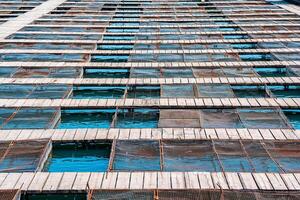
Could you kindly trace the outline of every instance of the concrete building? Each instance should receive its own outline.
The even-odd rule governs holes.
[[[231,199],[300,199],[300,177],[300,8],[284,1],[246,0],[168,0],[35,0],[0,0],[0,199],[8,200],[67,199],[77,200],[92,199]]]

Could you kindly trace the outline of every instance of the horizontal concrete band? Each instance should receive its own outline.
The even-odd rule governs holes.
[[[263,2],[253,3],[255,2],[243,2],[245,3],[237,2],[228,2],[229,5],[225,5],[217,2],[212,2],[215,4],[208,5],[201,2],[184,1],[180,2],[151,2],[139,1],[139,5],[135,5],[138,3],[117,2],[115,2],[119,4],[115,5],[106,5],[102,7],[109,8],[118,8],[123,6],[124,5],[135,7],[140,7],[144,8],[151,7],[155,8],[166,7],[186,7],[190,6],[196,8],[201,6],[205,8],[210,8],[215,6],[221,8],[225,8],[230,7],[230,4],[234,4],[232,5],[238,4],[237,6],[245,7],[246,6],[253,7],[257,10],[257,7],[261,7],[266,6],[273,7],[278,10],[278,7],[266,4],[263,4]],[[63,8],[69,6],[73,8],[82,8],[82,7],[86,8],[89,4],[91,2],[81,2],[79,3],[75,2],[71,3],[72,2],[67,2],[58,7]],[[98,6],[102,6],[101,3],[107,3],[107,1],[99,1],[95,4]],[[181,3],[185,3],[182,6]],[[159,4],[162,3],[162,5]],[[114,2],[109,2],[112,3]]]
[[[233,129],[212,128],[208,129],[202,128],[166,128],[124,129],[113,128],[105,129],[87,128],[89,129],[22,129],[0,130],[0,141],[29,140],[34,140],[46,138],[51,138],[52,141],[57,142],[61,142],[72,141],[79,142],[95,140],[166,140],[170,139],[181,140],[205,140],[205,139],[222,140],[293,140],[300,141],[300,131],[291,129]]]
[[[290,66],[291,67],[296,67],[300,66],[300,61],[251,61],[245,62],[247,61],[236,61],[234,62],[125,62],[121,63],[111,62],[0,62],[0,67],[6,68],[9,67],[22,67],[39,68],[43,67],[50,68],[67,68],[65,67],[76,68],[76,67],[83,68],[132,68],[130,67],[139,68],[158,68],[169,67],[176,68],[174,67],[181,68],[187,67],[204,68],[216,68],[223,67],[230,68],[245,67],[243,68],[252,67],[261,67],[265,68],[270,67],[274,68]]]
[[[271,16],[279,16],[277,15],[286,16],[292,16],[296,15],[292,12],[287,12],[283,9],[279,8],[268,9],[264,9],[264,7],[260,8],[246,9],[240,8],[227,10],[223,10],[223,13],[221,14],[217,12],[212,12],[208,14],[204,13],[199,13],[199,11],[202,11],[201,8],[194,7],[190,7],[190,10],[186,11],[187,10],[181,10],[178,12],[174,11],[176,8],[173,10],[169,8],[162,10],[158,9],[154,10],[155,9],[151,10],[147,8],[143,11],[139,11],[121,10],[122,14],[117,14],[114,16],[123,16],[123,14],[140,14],[140,16],[155,16],[155,14],[165,17],[168,16],[186,16],[189,14],[197,13],[197,15],[192,15],[195,17],[202,16],[200,17],[213,16],[226,16],[230,17],[240,16],[244,15],[238,12],[243,12],[247,16],[264,16],[262,15]],[[24,10],[18,10],[20,5],[17,6],[11,5],[10,8],[0,10],[2,11],[9,12],[1,14],[3,16],[15,16],[18,11],[21,12],[25,10],[32,10],[30,9],[38,4],[33,5],[23,5]],[[110,11],[100,10],[102,11],[92,10],[83,10],[77,9],[78,14],[75,16],[79,16],[85,13],[89,16],[112,16],[112,13]],[[55,10],[55,14],[47,14],[43,16],[54,16],[52,17],[61,16],[72,16],[68,13],[61,12],[61,10]],[[39,21],[48,19],[50,18],[39,18]],[[262,11],[262,10],[266,12],[262,13],[256,12],[254,11]],[[71,5],[74,8],[79,8],[79,7]],[[8,13],[12,11],[16,11],[15,13]],[[173,13],[175,15],[169,15]],[[116,7],[119,8],[121,7]]]
[[[224,5],[217,5],[217,7],[222,8],[226,8],[222,10],[224,14],[237,12],[236,13],[242,12],[249,13],[259,11],[264,11],[267,13],[274,13],[274,14],[283,12],[286,10],[285,9],[278,6],[272,6],[267,8],[263,4],[261,5],[256,5],[256,7],[252,6],[254,5],[249,5],[249,7],[247,8],[243,7],[245,6],[240,6],[235,8]],[[146,6],[142,6],[139,8],[144,8],[143,13],[162,12],[160,13],[167,12],[174,12],[175,9],[176,10],[180,10],[180,12],[187,12],[186,10],[182,11],[183,8],[187,9],[189,13],[203,11],[202,7],[192,5],[180,6],[181,5],[173,6],[152,6],[144,5]],[[109,10],[108,12],[97,10],[81,10],[87,5],[76,6],[78,5],[67,5],[65,4],[64,6],[60,6],[60,8],[71,7],[75,10],[77,14],[84,13],[109,13]],[[2,9],[1,11],[9,12],[12,11],[18,11],[17,9],[21,6],[12,6],[6,9]],[[107,8],[114,8],[118,9],[123,7],[121,5],[116,7],[110,6],[105,7]],[[132,13],[132,11],[122,10],[123,13]],[[26,6],[25,4],[25,9],[29,10],[31,7],[30,5]],[[53,10],[57,13],[61,13],[65,13],[60,11],[62,10]],[[212,12],[212,14],[219,14],[218,11],[216,12]],[[18,10],[21,12],[24,10]],[[173,10],[169,8],[173,8],[174,10]],[[207,8],[211,8],[211,6],[209,7]],[[133,6],[130,7],[133,8]],[[227,9],[230,8],[232,9]],[[285,12],[288,13],[290,12]]]
[[[268,8],[255,8],[251,7],[247,9],[243,8],[229,9],[231,10],[224,9],[222,10],[223,14],[224,15],[232,13],[237,13],[242,12],[247,14],[248,13],[253,13],[254,15],[257,14],[256,11],[262,11],[266,13],[266,14],[270,13],[274,13],[275,14],[284,12],[287,13],[285,9],[278,7],[273,7],[272,9]],[[180,10],[181,13],[199,13],[199,11],[203,11],[201,8],[197,7],[189,7],[189,9],[183,10],[182,11],[182,7],[172,7],[173,9],[167,8],[169,7],[164,7],[163,9],[157,8],[159,9],[151,8],[144,8],[144,10],[140,12],[138,11],[136,12],[143,13],[179,13],[176,11]],[[109,13],[109,11],[91,10],[84,10],[76,9],[76,13],[80,15],[84,13],[88,14],[92,14]],[[56,14],[50,14],[54,16],[60,14],[64,15],[65,13],[58,10],[54,10]],[[135,13],[135,11],[126,10],[122,10],[123,13],[129,14],[133,12]],[[218,11],[217,12],[213,12],[210,14],[214,15],[219,14]],[[7,9],[4,11],[12,11],[12,9]]]
[[[22,54],[20,53],[29,54],[103,54],[107,55],[116,54],[131,54],[129,55],[136,54],[207,54],[230,53],[288,53],[298,53],[300,52],[300,48],[281,48],[267,49],[261,48],[263,49],[219,49],[189,50],[58,50],[36,49],[0,49],[0,54]]]
[[[235,77],[222,77],[218,78],[214,77],[212,78],[0,78],[0,84],[8,84],[31,85],[40,85],[55,84],[78,85],[103,85],[101,86],[110,85],[155,85],[166,84],[170,85],[185,84],[219,84],[242,85],[252,85],[256,86],[275,85],[287,85],[285,86],[294,85],[300,85],[300,77]]]
[[[236,3],[241,4],[264,4],[267,2],[263,1],[259,0],[260,1],[211,1],[211,3],[218,4]],[[187,3],[192,2],[190,1],[176,1],[172,0],[167,2],[160,0],[155,0],[150,3],[160,3],[160,2],[164,4],[182,3],[188,2]],[[87,4],[91,3],[91,1],[81,2],[71,1],[69,1],[65,3],[62,5],[75,4]],[[143,0],[133,1],[134,0],[130,1],[126,1],[126,4],[136,4],[137,2],[140,3],[149,3],[149,1]],[[102,3],[108,2],[112,3],[116,2],[117,3],[124,4],[124,2],[112,1],[105,0],[97,1],[97,2]],[[206,3],[200,2],[196,2],[199,4],[204,4]],[[13,3],[12,0],[11,2]],[[33,1],[28,1],[31,2]]]
[[[201,17],[197,19],[198,18],[183,19],[183,16],[182,19],[162,19],[164,18],[158,19],[157,18],[145,19],[141,18],[137,19],[109,19],[109,21],[106,19],[89,19],[91,20],[85,19],[58,19],[60,18],[54,19],[45,19],[41,18],[36,20],[36,23],[43,22],[48,22],[59,21],[63,22],[67,21],[78,22],[96,22],[100,23],[117,22],[163,22],[167,21],[172,22],[178,22],[182,21],[191,22],[211,22],[215,21],[214,19],[206,18]],[[267,18],[260,17],[262,18],[256,17],[247,18],[233,17],[228,17],[224,19],[221,20],[224,21],[231,21],[235,20],[242,21],[265,21],[266,19]],[[299,18],[295,17],[281,17],[283,18],[277,17],[268,17],[267,19],[270,20],[276,21],[277,20],[284,20],[288,21],[299,20]]]
[[[178,17],[206,17],[210,16],[215,17],[223,16],[230,17],[234,17],[238,16],[243,17],[247,16],[251,17],[252,16],[257,18],[262,16],[267,17],[279,17],[277,16],[292,17],[296,15],[293,13],[288,12],[284,12],[283,10],[276,11],[272,10],[273,12],[256,13],[250,12],[238,13],[230,12],[232,11],[226,12],[226,11],[221,14],[217,13],[213,13],[207,14],[203,13],[199,13],[199,10],[183,11],[178,12],[167,10],[163,12],[160,10],[154,10],[150,12],[146,11],[142,12],[136,11],[137,12],[122,11],[122,14],[117,14],[105,11],[97,12],[88,12],[83,15],[80,10],[79,11],[76,15],[77,16],[100,17],[104,16],[105,17],[116,16],[123,17],[125,13],[126,14],[130,15],[130,13],[143,18],[152,17],[173,17],[171,18]],[[64,13],[58,14],[60,13],[56,14],[48,14],[44,15],[44,20],[59,17],[60,19],[64,19],[65,17],[69,17],[74,15],[68,13]],[[0,16],[14,16],[17,14],[0,14]],[[30,26],[35,26],[39,24],[35,24],[33,25],[27,25]],[[236,26],[233,23],[232,26]]]
[[[140,190],[163,189],[169,189],[173,190],[178,189],[215,189],[256,190],[281,191],[291,191],[300,190],[300,184],[299,186],[300,177],[300,173],[257,173],[215,172],[211,173],[207,172],[130,172],[84,173],[77,172],[63,173],[56,173],[39,172],[35,173],[0,173],[0,189],[20,189],[23,191],[40,192],[59,191],[85,191],[88,189],[101,189],[106,190],[110,189],[115,190]]]
[[[247,1],[241,0],[243,1],[239,1],[237,2],[245,3],[249,2],[252,3],[262,3],[266,2],[262,0],[254,1]],[[224,0],[217,1],[219,0],[214,0],[210,2],[217,3],[224,3],[231,2],[235,2],[237,1],[231,1],[233,0],[227,1],[222,1]],[[142,0],[130,0],[127,2],[148,2],[150,1]],[[99,2],[120,2],[116,0],[111,1],[107,0],[102,0]],[[69,1],[66,3],[64,4],[71,3],[77,3],[77,1]],[[152,2],[163,2],[165,1],[159,0],[155,0]],[[92,1],[85,1],[81,3],[83,3],[83,4],[91,2]],[[170,2],[179,2],[175,0],[170,0],[172,1],[167,1]],[[181,2],[189,2],[191,1],[186,1],[182,0],[184,1],[178,1]],[[8,2],[12,2],[14,1],[10,1]],[[31,1],[30,1],[28,2],[33,2]],[[200,1],[199,3],[201,3]]]
[[[0,99],[0,107],[5,108],[47,108],[54,107],[83,109],[86,108],[158,108],[189,109],[206,108],[300,108],[300,98],[161,98],[159,99]]]
[[[211,1],[216,4],[223,3],[229,3],[227,2],[234,3],[252,3],[257,4],[266,3],[263,1],[237,1],[239,2],[233,1]],[[90,4],[91,2],[92,1],[79,2],[73,1],[69,1],[65,3],[64,4],[64,5],[73,4],[79,5],[82,4]],[[155,0],[154,3],[159,2],[161,2],[165,4],[172,3],[170,4],[178,2],[178,1],[170,1],[166,2],[161,0]],[[140,1],[128,1],[128,4],[132,4],[130,3],[133,2],[133,4],[136,4],[136,2],[140,2],[141,3],[145,2],[146,3],[150,1],[143,0],[138,0]],[[114,2],[119,3],[118,1],[114,1],[103,0],[99,1],[96,1],[100,3],[111,2],[109,3]],[[8,4],[16,4],[16,2],[12,1],[7,1]],[[35,3],[37,2],[31,1],[27,1],[24,3]],[[181,2],[191,2],[189,1],[180,1]],[[200,2],[199,2],[200,4],[202,3]],[[5,2],[6,4],[6,1]],[[126,3],[127,5],[127,2]]]
[[[70,43],[75,44],[138,44],[136,43],[154,44],[197,44],[226,43],[226,44],[231,43],[248,43],[248,42],[252,43],[275,42],[299,42],[300,38],[256,38],[252,39],[207,39],[183,40],[130,40],[132,41],[124,40],[120,40],[116,41],[110,40],[106,41],[102,40],[61,40],[48,40],[26,39],[6,39],[0,40],[0,44],[18,44],[22,45],[24,43],[36,44],[45,43],[66,44]]]
[[[151,15],[144,15],[144,17],[141,13],[141,18],[137,19],[128,19],[128,22],[148,22],[147,20],[151,21],[160,22],[168,21],[171,22],[177,22],[181,20],[189,22],[189,20],[195,22],[205,22],[214,21],[213,19],[209,18],[204,18],[200,16],[195,16],[191,17],[188,21],[184,16],[177,16],[177,19],[173,17],[166,18],[165,16],[165,20],[163,17],[159,18],[151,17]],[[236,15],[230,16],[230,15],[225,18],[221,20],[223,21],[232,21],[237,20],[240,24],[244,21],[265,21],[266,19],[265,17],[258,15],[251,15],[250,14],[248,18],[238,18],[241,16]],[[276,14],[283,10],[280,10],[272,9],[274,15],[270,15],[270,17],[268,17],[268,20],[274,20],[272,21],[280,20],[284,20],[289,21],[287,20],[295,21],[299,20],[296,16],[298,15],[285,15],[279,18]],[[61,21],[84,22],[88,22],[88,19],[73,19],[73,20],[65,18],[58,18],[52,17],[54,18],[41,18],[36,20],[36,24],[39,24],[41,22]],[[112,22],[126,22],[125,18],[123,19],[116,19],[110,18],[112,19],[90,19],[91,21],[89,22],[97,22],[107,24],[105,23]],[[252,13],[256,11],[265,11],[267,14],[269,10],[265,10],[259,9],[257,10],[253,10],[253,12]],[[241,12],[250,13],[252,12],[246,12],[249,10],[241,10],[237,11],[237,9],[236,12]],[[85,13],[95,13],[93,12],[85,11],[87,12],[82,12]],[[226,15],[226,11],[224,15],[225,17]],[[235,10],[234,10],[230,12],[234,12]],[[77,11],[80,13],[80,10]],[[279,11],[279,12],[275,12],[275,11]]]
[[[214,24],[171,24],[157,24],[141,25],[127,24],[129,25],[125,27],[127,28],[194,28],[215,27],[219,29],[220,25]],[[109,24],[28,24],[23,28],[36,27],[59,28],[67,27],[67,28],[71,27],[88,28],[104,28],[109,27]],[[261,26],[268,27],[280,26],[291,27],[295,27],[300,26],[300,24],[298,23],[288,24],[280,22],[276,23],[272,22],[268,23],[263,22],[254,24],[251,24],[239,22],[238,24],[225,24],[221,26],[224,27],[257,27]],[[64,18],[62,17],[74,16],[72,15],[59,15],[58,13],[57,17],[56,15],[49,15],[49,16]],[[111,28],[124,28],[124,26],[116,24]],[[249,14],[245,13],[247,14],[231,14],[237,16],[241,15],[243,16],[252,15],[254,14]],[[269,15],[276,15],[277,13],[274,14],[270,13],[263,13],[262,16]],[[90,17],[102,16],[103,15],[97,15],[91,14]],[[294,14],[286,13],[281,13],[284,15],[292,15]],[[259,13],[256,15],[260,15]]]
[[[275,31],[271,30],[253,31],[250,30],[248,31],[201,31],[175,32],[137,32],[139,33],[131,32],[80,32],[61,32],[55,31],[57,32],[51,31],[53,32],[37,31],[21,31],[17,32],[17,34],[28,35],[34,35],[32,34],[39,35],[45,34],[48,35],[58,35],[56,34],[63,35],[99,35],[122,36],[122,35],[127,36],[139,36],[164,35],[185,35],[189,34],[200,35],[218,35],[222,34],[225,35],[229,35],[233,34],[235,35],[256,34],[299,34],[300,30],[283,30]]]
[[[204,8],[208,8],[216,6],[218,8],[232,8],[228,10],[243,9],[253,10],[260,9],[266,9],[266,7],[267,5],[269,9],[282,9],[279,7],[274,5],[262,4],[258,4],[248,3],[250,4],[245,3],[241,3],[241,5],[234,7],[233,8],[229,1],[228,4],[228,5],[202,5],[199,6],[199,4],[204,4],[200,2],[199,3],[195,3],[191,5],[186,5],[174,4],[174,3],[167,5],[156,5],[152,2],[149,4],[138,3],[140,4],[138,5],[136,5],[136,4],[128,6],[128,8],[155,8],[182,8],[194,8],[199,9]],[[71,5],[64,4],[58,7],[61,7],[59,8],[70,7],[74,9],[77,8],[84,8],[87,6],[85,5],[79,5],[75,4]],[[110,5],[104,6],[107,8],[118,8],[123,7],[122,4],[118,4],[120,5]],[[123,6],[125,3],[126,2],[123,2]]]
[[[249,4],[248,1],[235,1],[237,2],[231,1],[226,2],[224,1],[212,1],[209,3],[216,4],[221,4],[221,6],[225,3],[225,4],[228,3],[228,5],[223,5],[224,6],[230,6],[231,3],[238,3],[242,5],[256,6],[256,5],[259,6],[262,4],[264,5],[268,5],[267,2],[263,1],[259,1],[255,2],[251,1],[250,2]],[[161,2],[164,4],[159,6],[169,5],[168,4],[174,5],[174,3],[179,3],[177,4],[184,3],[191,3],[191,1],[179,1],[162,2],[161,0],[159,1],[148,2],[144,1],[134,1],[136,4],[134,4],[135,6],[137,3],[141,4],[144,3],[152,5],[153,4],[157,2]],[[76,4],[75,7],[82,7],[82,5],[78,4],[77,3],[77,2],[72,1],[74,2],[67,2],[60,6],[61,7],[66,6],[69,4]],[[210,7],[214,5],[208,5],[204,2],[194,2],[194,5],[203,4],[202,6],[205,6]],[[100,1],[96,3],[102,3],[109,2],[104,0],[105,1]],[[121,3],[118,5],[127,4],[127,2],[119,2]],[[118,1],[110,1],[110,3],[119,3]],[[85,4],[89,3],[91,2],[81,2],[81,4]],[[107,7],[112,6],[112,7],[114,6],[110,5]],[[131,1],[130,2],[129,0],[129,6]],[[269,4],[269,6],[273,6],[271,5]],[[255,5],[250,5],[253,4]],[[84,6],[86,5],[83,5]]]
[[[225,8],[232,8],[230,9],[226,9],[226,11],[235,11],[248,10],[252,11],[259,10],[264,10],[269,11],[270,9],[273,10],[283,10],[283,9],[277,6],[272,5],[268,5],[267,9],[266,6],[267,5],[262,4],[258,5],[252,4],[247,4],[249,5],[244,5],[236,6],[237,8],[231,6],[233,5],[212,5],[210,6],[202,5],[203,8],[210,8],[214,6],[220,9]],[[160,9],[181,8],[194,9],[201,10],[201,6],[200,8],[197,4],[191,5],[180,5],[176,4],[170,5],[155,5],[151,4],[145,5],[140,4],[139,6],[134,5],[130,6],[126,6],[126,8],[134,8],[155,9]],[[62,5],[58,7],[61,8],[70,7],[74,9],[80,10],[80,8],[84,8],[87,6],[83,5]],[[122,4],[117,6],[108,6],[105,8],[123,8]]]

